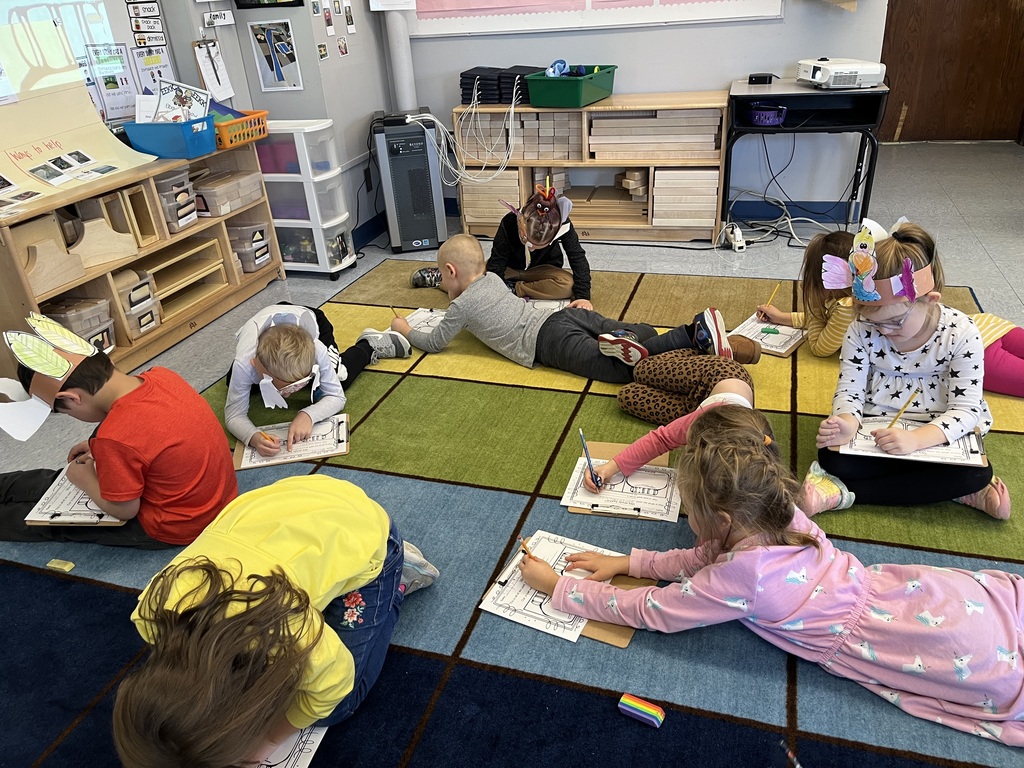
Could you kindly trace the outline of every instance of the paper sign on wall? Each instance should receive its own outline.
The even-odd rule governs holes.
[[[141,32],[145,33],[156,32],[163,32],[162,20],[159,18],[132,18],[132,27],[135,32]]]
[[[153,46],[155,47],[133,48],[131,52],[132,62],[139,80],[140,88],[146,88],[155,93],[158,81],[162,79],[174,81],[175,77],[166,46]]]
[[[127,45],[120,43],[95,45],[88,43],[85,47],[88,61],[95,87],[101,101],[107,122],[133,120],[137,90],[134,76],[129,67]]]
[[[160,5],[156,2],[148,2],[146,3],[129,3],[128,10],[129,15],[133,17],[160,17]]]
[[[233,25],[235,22],[232,11],[228,10],[220,11],[204,12],[203,17],[204,27],[210,27],[229,25]]]
[[[162,46],[167,44],[165,34],[161,33],[136,33],[134,37],[136,45],[140,47],[151,46]]]

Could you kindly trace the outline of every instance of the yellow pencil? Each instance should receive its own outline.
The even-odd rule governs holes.
[[[519,536],[518,538],[520,546],[530,557],[534,557],[532,551],[530,550],[522,536]]]
[[[389,306],[389,307],[393,313],[396,318],[400,317],[399,313],[395,310],[393,306]]]
[[[766,305],[770,306],[772,303],[778,291],[781,286],[781,282],[778,282],[769,299]]]
[[[889,424],[887,428],[891,429],[902,416],[918,394],[921,389],[917,386]]]
[[[274,438],[269,435],[265,432],[263,431],[259,431],[259,433],[262,437],[268,441],[273,442]]]

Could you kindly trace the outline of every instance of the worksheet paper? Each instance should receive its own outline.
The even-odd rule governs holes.
[[[901,455],[888,454],[877,447],[871,432],[879,429],[888,428],[892,417],[864,417],[860,427],[849,443],[840,446],[839,453],[846,454],[883,457],[954,465],[985,466],[987,461],[981,435],[976,432],[969,433],[953,443],[941,445],[915,451],[911,454]],[[892,427],[911,431],[926,425],[900,417]]]
[[[418,308],[404,318],[414,330],[430,333],[445,317],[445,311],[441,310],[424,308]]]
[[[327,729],[326,727],[307,727],[299,732],[294,739],[281,744],[276,751],[264,761],[259,764],[256,768],[308,768],[311,764],[313,756],[321,741]]]
[[[294,443],[291,452],[286,449],[287,438],[290,422],[286,422],[260,427],[261,431],[280,440],[282,445],[281,451],[274,456],[264,457],[254,448],[248,445],[242,448],[241,464],[237,468],[242,469],[315,459],[347,453],[349,446],[347,434],[348,430],[348,415],[343,413],[331,417],[313,425],[310,437],[303,441]]]
[[[32,509],[25,519],[26,524],[34,525],[122,525],[124,521],[104,513],[87,494],[72,483],[67,477],[68,464],[66,465],[54,482]]]
[[[803,342],[805,335],[804,329],[775,324],[758,319],[756,313],[731,332],[734,335],[739,335],[759,342],[764,353],[782,357],[787,357]]]
[[[552,607],[550,596],[533,589],[523,580],[518,564],[524,555],[521,549],[500,574],[495,583],[485,595],[479,607],[486,611],[572,642],[576,642],[587,623],[587,619],[558,611]],[[592,573],[586,570],[574,569],[566,571],[567,564],[566,559],[569,555],[587,551],[616,556],[622,554],[543,531],[537,531],[529,540],[528,545],[534,556],[550,564],[558,574],[581,580]]]
[[[589,470],[586,457],[579,457],[561,501],[562,506],[584,508],[597,513],[654,519],[674,523],[678,522],[680,503],[674,468],[645,465],[627,477],[618,472],[606,482],[599,494],[592,493],[584,486],[584,476]],[[605,465],[605,460],[592,459],[595,468]]]

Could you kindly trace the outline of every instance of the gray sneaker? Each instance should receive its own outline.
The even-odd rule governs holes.
[[[416,590],[430,586],[439,576],[439,570],[425,559],[421,551],[414,545],[405,540],[404,545],[405,558],[402,571],[401,584],[405,586],[405,595],[409,595]]]
[[[411,346],[408,340],[400,333],[390,330],[382,332],[368,327],[358,338],[356,343],[365,339],[372,348],[371,364],[377,363],[380,359],[407,358],[411,356]]]
[[[413,288],[432,287],[438,287],[441,283],[441,272],[439,268],[435,267],[426,267],[414,271],[411,276],[411,284]]]

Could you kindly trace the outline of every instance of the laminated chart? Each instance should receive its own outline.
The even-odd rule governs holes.
[[[54,482],[36,504],[25,519],[27,525],[123,525],[125,521],[104,513],[88,495],[72,483],[67,477],[68,464],[63,469]]]
[[[600,494],[591,493],[584,485],[584,475],[589,471],[586,457],[579,457],[560,503],[564,506],[582,509],[601,514],[645,518],[670,522],[678,522],[680,503],[674,467],[646,465],[633,472],[628,478],[619,473],[612,476],[603,486]],[[595,468],[608,462],[596,458],[592,460]]]
[[[588,623],[586,619],[559,611],[552,607],[549,595],[533,589],[524,581],[518,566],[524,554],[520,549],[519,555],[511,560],[485,595],[479,607],[483,610],[575,643]],[[542,531],[538,531],[529,539],[529,546],[534,556],[550,564],[558,574],[577,579],[582,579],[590,575],[589,571],[578,569],[566,570],[567,565],[566,558],[570,555],[586,551],[616,556],[622,554]]]
[[[348,414],[341,413],[313,425],[310,437],[303,441],[294,443],[291,452],[286,449],[287,438],[290,421],[261,427],[261,431],[272,437],[277,437],[283,446],[278,454],[268,457],[262,456],[255,448],[245,445],[238,441],[235,448],[235,467],[241,469],[322,458],[330,456],[346,454],[349,450],[348,431]]]

